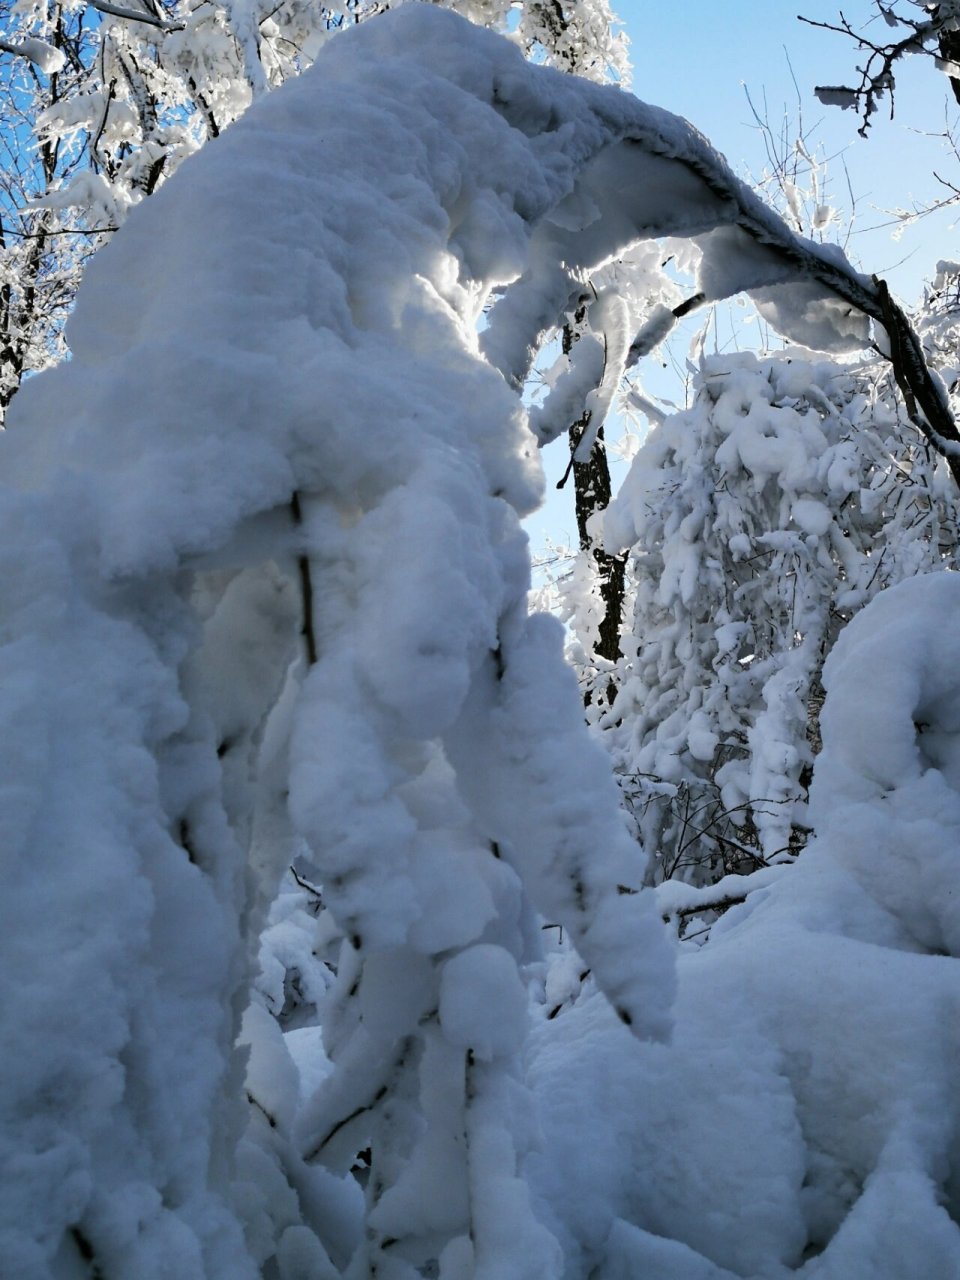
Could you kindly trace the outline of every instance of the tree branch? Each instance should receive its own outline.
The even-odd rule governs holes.
[[[318,654],[313,619],[313,590],[309,559],[305,553],[301,553],[297,559],[303,609],[301,632],[304,638],[307,652],[308,665],[315,665],[318,659]],[[291,501],[291,510],[295,524],[302,525],[302,512],[299,493],[294,491]]]
[[[796,280],[814,280],[850,306],[884,327],[890,337],[895,376],[903,395],[911,394],[923,417],[917,416],[916,425],[947,462],[956,482],[960,487],[960,433],[939,387],[925,361],[921,345],[902,309],[894,302],[885,283],[874,276],[871,289],[845,261],[835,261],[817,252],[815,246],[792,234],[780,220],[773,221],[767,208],[755,195],[733,183],[724,171],[704,157],[693,157],[663,149],[659,151],[695,174],[716,197],[735,207],[734,223],[757,243],[777,252],[794,271]],[[641,149],[656,151],[649,138],[627,138]],[[740,291],[731,286],[730,294]]]
[[[894,15],[895,21],[910,28],[910,34],[902,39],[885,44],[875,43],[853,28],[841,12],[839,25],[797,15],[798,21],[810,26],[844,35],[854,41],[858,49],[870,53],[865,66],[857,68],[861,77],[859,87],[841,86],[817,86],[815,92],[826,105],[837,105],[837,98],[832,103],[827,95],[850,95],[855,102],[838,104],[852,106],[856,102],[862,123],[858,131],[861,137],[866,137],[870,124],[870,117],[877,111],[877,102],[885,93],[890,93],[891,119],[894,112],[894,64],[909,54],[918,53],[932,55],[925,45],[940,37],[945,20],[938,17],[938,9],[931,6],[933,16],[925,22],[914,22],[898,14]],[[889,11],[877,6],[885,17]],[[879,59],[879,69],[873,69]]]
[[[185,30],[185,23],[172,23],[161,19],[149,13],[132,11],[111,3],[107,0],[88,0],[91,6],[100,12],[124,20],[148,25],[166,32]]]

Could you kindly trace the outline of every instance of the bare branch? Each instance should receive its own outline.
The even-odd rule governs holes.
[[[950,39],[954,34],[945,29],[950,19],[940,16],[939,6],[930,6],[930,17],[925,21],[914,21],[878,4],[877,9],[888,25],[901,25],[909,28],[909,34],[901,39],[883,44],[871,40],[861,32],[856,30],[841,11],[838,24],[797,15],[798,21],[810,26],[840,34],[854,41],[857,50],[868,55],[865,65],[856,67],[861,79],[858,85],[817,85],[815,92],[822,103],[841,107],[856,106],[861,119],[859,136],[866,137],[879,102],[888,94],[890,98],[890,117],[894,115],[895,65],[905,57],[914,54],[922,54],[937,60],[937,50],[927,46],[939,41],[939,50],[946,58],[945,44],[951,48]],[[956,94],[957,82],[951,78]]]
[[[318,653],[313,618],[313,589],[309,558],[304,552],[298,556],[298,569],[300,581],[303,613],[301,631],[304,638],[307,654],[308,665],[312,666],[317,663]],[[294,522],[298,526],[302,524],[302,511],[299,492],[294,491],[291,500],[291,511]]]

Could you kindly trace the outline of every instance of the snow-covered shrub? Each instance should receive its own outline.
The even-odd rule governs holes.
[[[642,843],[654,860],[648,874],[654,880],[676,877],[698,884],[792,858],[804,844],[810,823],[805,807],[811,767],[819,742],[820,670],[841,626],[886,585],[957,561],[955,486],[942,464],[911,425],[900,418],[894,396],[876,365],[853,368],[790,349],[765,358],[746,352],[705,357],[696,378],[693,405],[652,429],[604,523],[608,550],[628,550],[632,616],[626,630],[612,725],[605,735]]]
[[[86,1269],[145,1280],[339,1274],[349,1267],[401,1277],[440,1263],[445,1274],[549,1275],[557,1270],[558,1246],[531,1212],[518,1164],[533,1135],[518,1062],[528,1014],[520,968],[534,944],[531,899],[567,925],[622,1017],[639,1035],[665,1032],[672,985],[671,953],[651,900],[619,891],[638,877],[603,755],[586,740],[575,682],[562,663],[559,627],[525,616],[529,569],[519,516],[537,501],[541,480],[520,397],[477,351],[476,319],[487,295],[522,268],[533,234],[588,161],[629,127],[633,101],[527,65],[513,46],[428,7],[388,16],[345,36],[313,72],[272,96],[142,207],[93,264],[71,326],[74,359],[24,388],[2,443],[3,889],[2,1268],[26,1280]],[[273,901],[291,863],[308,888]],[[370,1147],[365,1197],[349,1168]],[[324,1047],[304,1023],[322,1005]],[[546,125],[555,113],[571,122],[560,144]],[[326,911],[313,921],[309,885],[320,887]]]
[[[593,995],[538,1026],[533,1043],[531,1078],[544,1121],[545,1148],[528,1162],[536,1202],[564,1245],[568,1279],[628,1280],[647,1275],[682,1280],[914,1280],[952,1280],[960,1267],[960,1108],[955,1084],[960,1003],[954,963],[960,953],[960,640],[960,574],[939,572],[903,582],[876,597],[843,630],[826,663],[822,752],[816,761],[810,804],[817,836],[795,866],[739,877],[744,901],[714,925],[710,945],[681,954],[674,1037],[669,1045],[634,1044]],[[666,910],[676,905],[678,888],[709,903],[712,892],[668,883],[656,891]]]

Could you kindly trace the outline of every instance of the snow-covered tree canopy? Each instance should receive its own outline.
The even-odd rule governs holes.
[[[39,5],[0,0],[0,334],[0,421],[24,378],[66,356],[62,327],[86,259],[122,223],[130,209],[159,189],[184,159],[221,134],[258,97],[302,72],[339,29],[374,17],[385,7],[377,0],[259,0],[241,4],[195,3],[191,0],[120,0],[53,0]],[[605,0],[570,0],[562,6],[550,0],[442,0],[445,6],[486,27],[506,33],[530,56],[595,80],[623,80],[627,74],[626,43]]]
[[[903,578],[957,565],[957,490],[941,460],[907,422],[875,362],[840,364],[791,348],[763,359],[748,351],[702,357],[690,408],[670,416],[649,433],[602,521],[605,544],[612,552],[630,549],[629,588],[633,618],[616,675],[619,691],[604,734],[651,865],[650,879],[678,877],[700,883],[728,872],[794,859],[808,832],[807,791],[819,742],[820,672],[840,630],[873,596]],[[926,347],[939,357],[927,325]]]
[[[581,1248],[524,1179],[534,1134],[520,1060],[527,1029],[526,963],[537,956],[538,917],[568,929],[631,1047],[669,1032],[674,959],[601,752],[589,742],[556,623],[527,615],[528,558],[518,519],[538,502],[542,479],[519,388],[540,344],[582,294],[582,275],[651,236],[697,236],[704,254],[698,292],[711,299],[750,288],[784,330],[841,350],[867,339],[867,317],[888,326],[897,371],[916,389],[916,415],[947,448],[957,433],[908,328],[883,290],[829,251],[793,236],[732,174],[693,127],[617,92],[525,64],[516,47],[446,12],[414,6],[369,22],[322,51],[314,70],[263,101],[139,210],[90,267],[69,332],[74,360],[25,384],[0,447],[2,592],[3,1027],[2,1265],[25,1280],[76,1275],[155,1277],[556,1277]],[[280,1030],[251,992],[258,942],[283,870],[292,862],[321,889],[338,951],[323,1009],[327,1065],[305,1105]],[[748,1267],[803,1250],[802,1214],[795,1206],[785,1233],[761,1234],[753,1253],[701,1245]],[[652,340],[618,330],[602,297],[596,323],[607,341],[602,387]],[[625,1274],[641,1244],[628,1232],[607,1276]],[[361,1210],[357,1180],[341,1177],[364,1149],[371,1161]],[[778,1069],[771,1039],[757,1064],[765,1082]],[[803,1166],[796,1141],[787,1181]]]

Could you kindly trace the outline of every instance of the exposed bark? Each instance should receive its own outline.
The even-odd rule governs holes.
[[[607,508],[612,498],[612,486],[603,430],[601,425],[588,460],[577,461],[576,451],[590,422],[589,410],[569,428],[571,460],[558,487],[563,487],[572,469],[574,479],[575,507],[580,549],[591,554],[594,561],[597,585],[604,606],[595,652],[600,657],[614,664],[621,655],[620,630],[625,590],[626,555],[611,556],[591,537],[588,527],[591,516]],[[579,337],[578,329],[585,317],[585,309],[581,307],[574,317],[574,323],[563,326],[562,344],[564,353],[568,354]],[[611,679],[607,686],[607,700],[611,706],[616,696],[616,685]],[[593,692],[589,689],[585,696],[588,705]]]
[[[573,461],[576,518],[581,550],[590,552],[594,561],[599,592],[604,604],[604,614],[600,623],[596,654],[613,663],[621,656],[620,627],[625,589],[625,573],[626,555],[611,556],[589,535],[588,522],[595,513],[606,509],[612,499],[612,486],[602,426],[589,458],[584,462]],[[584,418],[571,427],[569,434],[571,454],[574,455],[587,424]],[[611,681],[609,688],[611,704],[615,696],[615,687]]]

